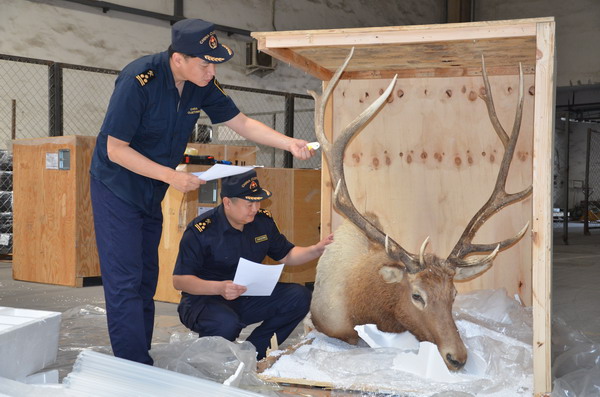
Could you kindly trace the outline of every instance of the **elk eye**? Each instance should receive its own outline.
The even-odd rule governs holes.
[[[423,304],[425,304],[425,303],[423,299],[421,296],[422,295],[416,294],[412,294],[412,299]]]

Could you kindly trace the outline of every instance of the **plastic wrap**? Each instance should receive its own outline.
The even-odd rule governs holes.
[[[593,341],[580,331],[570,327],[562,318],[554,318],[553,323],[552,335],[553,349],[552,374],[554,379],[552,397],[596,397],[600,395],[600,344]]]
[[[402,352],[392,348],[372,348],[350,345],[314,331],[306,337],[312,339],[312,343],[301,346],[293,354],[281,355],[275,364],[262,375],[275,378],[292,378],[331,383],[335,388],[357,390],[367,392],[401,392],[405,396],[458,395],[467,396],[471,395],[503,397],[508,396],[529,396],[533,393],[531,312],[506,295],[504,290],[491,291],[481,291],[460,296],[454,309],[457,326],[469,353],[470,357],[478,357],[483,363],[482,373],[474,374],[462,370],[455,373],[452,382],[437,381],[394,369],[394,361]]]
[[[257,364],[256,355],[256,350],[250,342],[233,343],[221,337],[204,337],[200,338],[195,334],[189,333],[174,333],[171,338],[171,343],[153,346],[151,353],[155,366],[183,374],[214,381],[252,391],[259,391],[263,394],[269,395],[269,391],[278,389],[277,385],[271,385],[263,381],[257,376],[256,369]]]

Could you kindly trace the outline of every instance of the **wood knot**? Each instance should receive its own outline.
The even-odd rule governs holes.
[[[465,94],[467,89],[466,90],[466,86],[463,85],[461,91],[464,95]]]
[[[422,158],[420,159],[426,160],[428,156],[427,152],[423,151],[420,156]]]
[[[397,95],[400,99],[401,98],[404,96],[404,91],[402,89],[398,89],[397,91]]]
[[[453,94],[451,89],[447,89],[445,92],[448,98],[452,97],[452,93]]]
[[[480,96],[484,96],[488,93],[487,92],[484,86],[483,86],[482,87],[481,86],[479,90],[479,94]]]
[[[454,161],[457,166],[460,166],[462,163],[462,161],[460,157],[458,156],[456,157],[455,157]]]
[[[405,153],[401,152],[399,153],[399,157],[401,157],[402,158],[404,154]]]
[[[470,91],[469,96],[468,94],[468,99],[471,101],[476,101],[478,96],[477,95],[474,91]]]
[[[533,85],[529,87],[528,92],[531,96],[534,96],[535,94],[535,85],[534,87]]]
[[[489,158],[489,159],[492,164],[495,160],[495,157],[492,153]]]
[[[527,152],[518,151],[517,154],[518,158],[523,162],[527,161],[528,157],[529,157],[529,153]]]
[[[412,163],[412,157],[411,155],[407,155],[407,156],[406,160],[408,164]]]
[[[481,153],[482,157],[485,157],[486,156],[486,152],[484,151]]]
[[[361,157],[360,159],[360,154],[358,153],[353,153],[352,156],[353,159],[356,164],[360,163]]]
[[[470,156],[468,156],[467,160],[469,165],[472,165],[473,163],[473,158]]]
[[[380,164],[380,162],[378,158],[376,157],[374,157],[372,161],[372,164],[375,169],[379,169],[378,168]]]
[[[434,158],[439,162],[441,162],[443,158],[443,156],[439,153],[437,151],[434,155]]]
[[[392,162],[392,160],[390,156],[386,155],[385,158],[385,162],[387,166],[390,166]]]

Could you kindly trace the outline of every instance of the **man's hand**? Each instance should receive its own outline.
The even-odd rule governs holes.
[[[319,253],[319,256],[322,255],[325,249],[325,247],[333,242],[333,234],[330,234],[315,245],[316,248],[318,253]]]
[[[311,158],[314,155],[315,151],[307,148],[308,142],[303,140],[297,139],[292,139],[289,146],[288,151],[292,153],[293,156],[299,159],[304,160]]]
[[[201,184],[205,184],[207,182],[200,179],[196,176],[190,173],[186,172],[178,171],[174,170],[172,174],[171,174],[167,183],[179,191],[184,193],[198,189]]]
[[[247,290],[246,286],[237,285],[239,284],[234,284],[232,280],[222,281],[222,289],[221,296],[227,300],[233,300],[237,298]]]

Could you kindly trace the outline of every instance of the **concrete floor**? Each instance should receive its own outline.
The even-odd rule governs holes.
[[[562,319],[570,327],[581,332],[595,343],[600,343],[600,258],[600,230],[591,230],[592,236],[584,236],[582,226],[578,224],[570,224],[569,245],[564,245],[561,225],[556,224],[554,235],[553,294],[553,319]],[[16,281],[12,279],[11,260],[0,261],[0,306],[63,312],[63,324],[67,314],[83,309],[88,310],[95,308],[101,310],[104,306],[103,290],[100,285],[75,288]],[[105,333],[105,325],[87,322],[76,324],[80,329],[70,334],[82,335],[76,342],[81,346],[73,346],[73,339],[67,342],[61,337],[58,361],[53,367],[59,369],[61,379],[69,372],[79,350],[77,347],[98,346],[109,346],[108,337]],[[156,302],[157,323],[171,329],[186,330],[179,324],[175,304],[160,302]],[[165,336],[159,332],[155,334],[155,340],[164,341]],[[94,333],[89,330],[90,326],[96,327]],[[71,322],[63,326],[76,326]],[[66,342],[71,346],[63,346]]]

